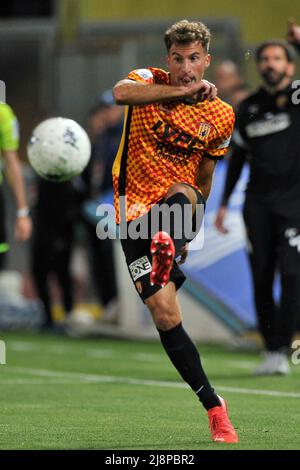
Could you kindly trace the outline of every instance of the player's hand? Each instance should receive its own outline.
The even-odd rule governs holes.
[[[15,229],[14,233],[16,241],[21,242],[27,241],[30,238],[32,230],[32,222],[30,216],[25,216],[27,217],[20,217],[16,219],[15,228]]]
[[[224,225],[225,218],[227,213],[227,211],[226,207],[223,206],[218,210],[217,215],[214,224],[217,230],[222,234],[227,234],[229,231]]]
[[[288,25],[287,38],[288,42],[292,44],[296,44],[300,45],[300,26],[296,24],[296,22],[294,18],[290,18],[288,21]]]
[[[198,93],[199,93],[200,97],[202,97],[202,100],[206,99],[211,100],[215,99],[217,97],[217,93],[218,91],[216,86],[212,83],[204,79],[199,83],[201,83],[201,87]]]
[[[215,99],[218,91],[216,86],[212,83],[204,79],[192,85],[188,88],[187,93],[188,95],[185,101],[188,103],[196,103],[200,101],[202,101],[206,99],[211,100]]]
[[[181,249],[180,253],[179,257],[180,255],[180,260],[178,261],[178,265],[179,265],[183,264],[186,260],[188,253],[188,244],[186,243]]]
[[[187,88],[185,102],[188,104],[192,104],[197,103],[206,99],[210,100],[210,101],[215,99],[217,95],[218,91],[216,86],[212,83],[211,83],[206,80],[201,80],[200,82],[194,83],[189,87]]]

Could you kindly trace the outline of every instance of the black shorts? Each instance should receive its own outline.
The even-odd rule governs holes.
[[[133,282],[137,291],[143,302],[162,288],[161,286],[150,286],[151,261],[152,257],[150,249],[152,239],[150,235],[146,239],[140,238],[134,240],[130,238],[121,238],[121,243],[125,256],[128,269]],[[174,283],[177,291],[185,281],[186,277],[179,267],[175,259],[170,274],[170,280]],[[202,221],[199,224],[194,214],[192,222],[192,228],[193,236],[188,241],[192,240],[200,230]],[[205,201],[201,193],[191,186],[197,195],[197,204],[201,205],[205,210]],[[151,210],[147,214],[134,220],[135,224],[139,221],[142,225],[144,219],[148,219],[148,225],[150,228]],[[163,199],[156,204],[161,205],[164,201]],[[127,229],[131,226],[129,221],[127,224]]]

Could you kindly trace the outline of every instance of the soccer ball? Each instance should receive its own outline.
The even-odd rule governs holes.
[[[69,180],[83,171],[89,161],[91,153],[91,144],[88,136],[84,129],[75,121],[67,118],[59,117],[54,117],[46,120],[40,123],[33,131],[27,147],[28,157],[30,164],[41,177],[54,182],[61,182]]]

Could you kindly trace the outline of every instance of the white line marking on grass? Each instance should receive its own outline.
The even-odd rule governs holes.
[[[19,352],[30,352],[35,350],[40,351],[44,354],[55,354],[59,355],[64,354],[79,354],[86,355],[87,357],[95,359],[123,357],[121,352],[117,350],[100,348],[86,349],[79,352],[69,346],[57,345],[53,346],[49,345],[37,345],[37,344],[13,341],[8,343],[8,347],[12,350]],[[165,360],[165,356],[159,353],[138,353],[127,353],[127,357],[135,360],[140,362],[159,363],[163,366],[167,364],[167,361]]]
[[[54,385],[65,384],[78,385],[78,380],[74,382],[74,379],[60,379],[50,378],[50,380],[36,379],[17,379],[1,380],[0,382],[1,386],[6,385]]]
[[[35,347],[32,343],[26,342],[8,341],[7,344],[9,349],[11,349],[15,351],[20,351],[24,352],[27,351],[31,351],[35,349]]]
[[[185,383],[177,382],[154,380],[137,379],[128,377],[121,377],[91,374],[86,374],[75,372],[38,369],[10,366],[6,366],[14,371],[38,376],[49,377],[56,377],[71,378],[93,383],[112,383],[121,384],[138,385],[177,388],[189,388]],[[221,386],[214,385],[219,389],[217,390],[233,393],[240,393],[252,395],[261,395],[277,397],[281,397],[300,398],[300,393],[292,392],[284,392],[273,390],[263,390],[247,388]]]
[[[159,354],[151,353],[136,353],[132,354],[132,357],[137,360],[149,362],[162,362],[165,360],[165,356]]]
[[[63,354],[72,352],[72,349],[69,348],[71,347],[59,345],[54,345],[56,346],[46,346],[45,349],[43,347],[41,348],[40,349],[48,353],[53,354]]]
[[[218,390],[227,392],[232,393],[251,394],[256,395],[261,395],[277,397],[279,397],[300,398],[300,393],[292,392],[283,392],[271,390],[247,389],[249,388],[227,387],[226,385],[226,387],[214,385],[214,386],[218,388]]]
[[[91,349],[86,351],[86,355],[90,357],[97,358],[106,358],[113,357],[115,354],[115,352],[111,350]]]
[[[90,357],[97,358],[108,357],[106,358],[113,357],[121,357],[122,355],[121,351],[116,351],[112,349],[87,349],[86,351],[86,355]],[[162,355],[153,353],[128,353],[127,355],[128,359],[129,357],[133,359],[138,361],[149,362],[162,362],[164,358]]]
[[[226,363],[225,364],[231,367],[239,368],[244,369],[250,369],[255,367],[259,363],[252,361],[226,361]]]

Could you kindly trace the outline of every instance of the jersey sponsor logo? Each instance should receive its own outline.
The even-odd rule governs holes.
[[[158,142],[156,148],[156,153],[159,158],[162,158],[171,161],[176,164],[183,165],[181,166],[186,166],[188,163],[189,158],[192,156],[192,150],[187,149],[183,149],[179,147],[177,147],[171,144],[167,144],[163,142]]]
[[[140,258],[131,263],[129,266],[130,271],[134,282],[141,277],[148,273],[152,270],[151,264],[147,256],[144,256]]]
[[[199,139],[192,136],[185,132],[180,132],[169,125],[160,120],[159,119],[151,129],[161,138],[166,141],[168,141],[174,144],[186,144],[187,148],[191,150],[199,140]]]
[[[284,130],[288,128],[291,124],[291,119],[288,113],[280,113],[275,115],[272,113],[267,113],[264,117],[264,119],[259,120],[249,124],[245,128],[248,138],[260,137],[279,132]]]
[[[201,138],[202,139],[206,139],[208,137],[212,126],[209,124],[205,122],[201,122],[199,125],[198,134]]]

